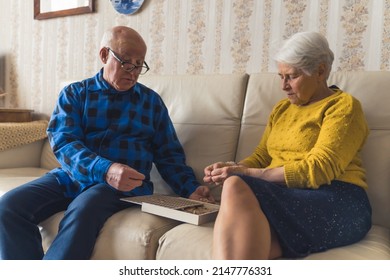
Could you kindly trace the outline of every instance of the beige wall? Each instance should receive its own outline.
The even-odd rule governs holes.
[[[282,39],[298,31],[309,30],[319,31],[328,37],[330,44],[336,55],[334,70],[390,70],[390,0],[198,0],[146,0],[140,11],[133,15],[123,15],[116,13],[108,0],[96,0],[96,13],[45,20],[33,20],[33,0],[0,1],[1,42],[0,47],[0,82],[8,93],[6,100],[0,100],[0,106],[30,108],[46,116],[50,115],[58,94],[61,81],[85,78],[95,74],[101,66],[97,58],[100,38],[105,29],[115,25],[126,25],[137,29],[144,37],[149,47],[147,61],[154,74],[216,73],[275,71],[275,66],[271,58],[273,52]]]

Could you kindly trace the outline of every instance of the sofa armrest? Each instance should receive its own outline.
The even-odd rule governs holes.
[[[38,121],[22,122],[6,122],[0,123],[0,169],[5,169],[27,167],[41,167],[42,153],[45,141],[47,138],[46,131],[48,124],[48,120],[36,120]]]
[[[43,144],[45,140],[43,139],[31,143],[23,145],[10,149],[5,150],[0,152],[0,169],[10,168],[29,167],[40,167],[41,156],[42,152]]]

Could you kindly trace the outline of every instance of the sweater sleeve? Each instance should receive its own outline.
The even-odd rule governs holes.
[[[312,149],[301,160],[288,163],[284,166],[285,170],[285,178],[286,182],[289,187],[304,187],[317,188],[323,184],[328,184],[333,180],[339,178],[346,170],[350,164],[354,162],[368,135],[368,128],[360,102],[348,94],[343,94],[343,97],[328,105],[324,112],[323,119],[319,135]]]

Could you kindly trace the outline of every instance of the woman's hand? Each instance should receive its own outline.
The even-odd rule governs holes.
[[[221,185],[229,176],[234,175],[245,175],[253,177],[262,179],[268,181],[282,184],[286,184],[284,176],[284,167],[268,168],[250,168],[243,165],[232,162],[218,162],[208,166],[204,170],[205,175],[203,179],[205,183],[212,184]]]
[[[247,168],[245,166],[237,164],[233,162],[218,162],[208,166],[204,169],[204,175],[205,173],[204,179],[203,177],[204,182],[209,184],[213,183],[217,185],[223,184],[224,180],[230,176],[234,174],[246,174]]]

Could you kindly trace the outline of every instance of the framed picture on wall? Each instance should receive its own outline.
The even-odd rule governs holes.
[[[62,0],[34,0],[34,19],[40,20],[73,15],[78,15],[88,13],[92,13],[94,10],[94,0],[78,0],[74,1]]]

